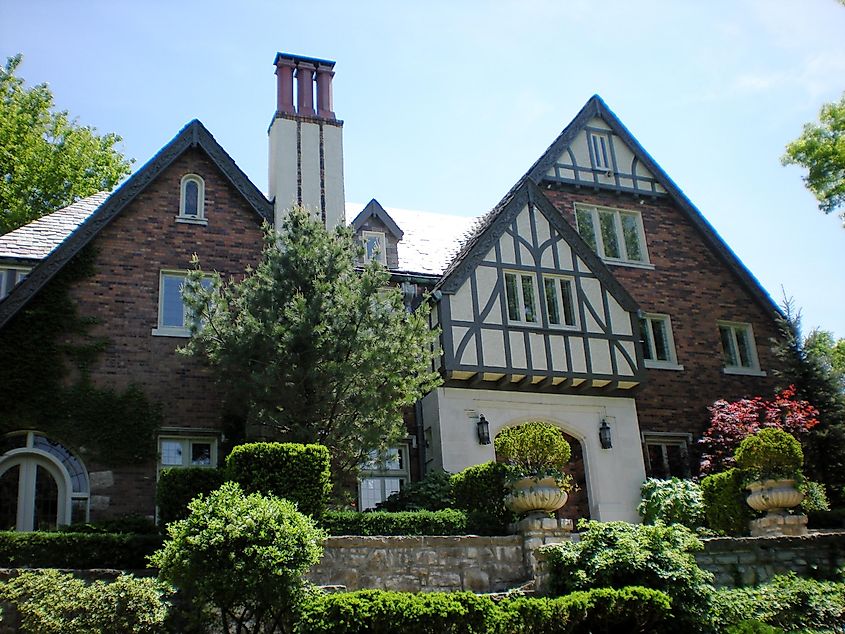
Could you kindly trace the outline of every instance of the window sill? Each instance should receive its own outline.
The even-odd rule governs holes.
[[[766,372],[756,368],[728,367],[724,367],[722,372],[727,375],[738,375],[762,377],[768,376]]]
[[[191,334],[189,330],[174,328],[168,328],[165,327],[161,328],[156,328],[152,329],[151,336],[182,338],[190,338]]]
[[[207,226],[208,222],[206,218],[198,218],[187,216],[176,216],[175,219],[177,223],[191,224],[198,225]]]
[[[636,268],[648,270],[655,270],[655,266],[650,263],[639,262],[629,261],[613,260],[603,259],[603,264],[610,266],[618,266],[623,267]]]
[[[677,364],[669,362],[656,361],[648,360],[644,360],[644,366],[649,369],[667,370],[676,371],[684,371],[684,366]]]

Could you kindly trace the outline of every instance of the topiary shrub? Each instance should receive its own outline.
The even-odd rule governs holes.
[[[613,522],[582,521],[579,526],[582,531],[578,542],[569,542],[543,547],[548,559],[552,592],[559,595],[596,588],[622,588],[628,586],[641,586],[664,592],[671,597],[675,627],[684,627],[691,631],[705,631],[708,620],[708,609],[712,591],[713,575],[698,567],[693,552],[703,549],[700,540],[687,528],[679,525],[667,526],[660,524],[652,526]]]
[[[554,477],[561,487],[568,490],[572,488],[572,478],[564,471],[571,457],[571,448],[558,427],[548,423],[535,421],[504,429],[495,437],[494,444],[497,457],[512,468],[510,473],[514,479],[525,478],[539,478]]]
[[[302,513],[318,518],[324,511],[331,488],[330,458],[328,450],[325,446],[313,444],[281,443],[251,443],[236,446],[228,457],[226,463],[230,479],[240,484],[245,492],[277,496],[294,502]]]
[[[218,490],[189,502],[189,516],[167,526],[169,538],[161,549],[150,558],[151,564],[160,568],[160,577],[183,591],[193,601],[199,613],[207,603],[216,607],[224,633],[230,631],[230,622],[241,632],[271,632],[278,627],[289,626],[293,610],[301,599],[304,591],[303,574],[321,558],[324,533],[315,527],[313,520],[298,512],[291,501],[255,494],[246,495],[237,483],[227,482]]]
[[[166,468],[161,470],[156,490],[156,503],[158,507],[159,523],[162,527],[173,521],[186,518],[188,511],[188,503],[199,495],[205,495],[218,488],[226,481],[227,477],[225,470],[197,467],[191,468]]]
[[[471,534],[486,535],[508,535],[508,525],[516,521],[516,515],[505,507],[504,500],[509,491],[506,481],[508,467],[502,463],[489,462],[469,467],[451,477],[452,489],[456,507],[467,513],[467,529]]]
[[[8,601],[17,611],[23,631],[40,634],[156,634],[163,632],[168,615],[170,590],[152,578],[137,579],[129,575],[121,575],[112,582],[96,581],[89,585],[67,573],[47,569],[29,572],[22,572],[0,587],[0,599]]]
[[[761,430],[755,434],[744,439],[737,449],[734,457],[738,468],[744,472],[743,476],[746,483],[772,479],[799,479],[803,462],[803,453],[800,443],[791,435],[783,430],[770,428]]]
[[[445,509],[454,506],[454,499],[452,493],[451,476],[448,472],[440,470],[429,473],[420,481],[406,484],[400,491],[392,494],[384,501],[377,505],[378,510],[395,512],[400,511],[428,510],[433,511]]]
[[[364,536],[387,535],[462,535],[467,533],[467,517],[464,512],[454,509],[444,509],[439,511],[371,512],[362,513],[354,511],[326,511],[320,519],[320,525],[331,535],[355,535]]]
[[[645,524],[654,524],[658,521],[668,524],[680,524],[694,530],[702,525],[704,518],[704,503],[700,486],[691,480],[684,480],[674,477],[667,480],[651,478],[646,481],[641,488],[641,496],[642,500],[637,509]]]
[[[749,530],[749,523],[755,515],[745,501],[746,495],[744,487],[742,474],[739,469],[733,468],[724,472],[707,476],[702,480],[700,485],[702,493],[706,526],[721,535],[738,536],[747,535]]]
[[[77,569],[108,568],[122,570],[137,570],[147,568],[147,557],[162,545],[162,537],[158,534],[98,533],[52,532],[10,532],[0,532],[0,568],[58,568]]]

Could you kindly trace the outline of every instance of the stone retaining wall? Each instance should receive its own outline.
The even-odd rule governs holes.
[[[727,538],[704,539],[705,550],[696,554],[696,560],[701,567],[714,573],[716,585],[729,587],[753,585],[766,582],[776,575],[792,571],[801,576],[820,578],[830,578],[838,568],[845,566],[845,532],[817,532],[802,536]]]

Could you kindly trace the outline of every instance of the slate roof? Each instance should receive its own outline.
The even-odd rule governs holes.
[[[99,192],[52,213],[42,217],[26,225],[0,236],[0,258],[9,258],[17,260],[40,260],[46,257],[84,222],[108,197],[111,192]]]

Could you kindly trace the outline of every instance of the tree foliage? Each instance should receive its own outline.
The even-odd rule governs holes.
[[[93,127],[79,125],[66,111],[55,111],[52,93],[46,83],[26,89],[23,79],[15,74],[23,57],[19,54],[8,59],[4,67],[0,69],[0,175],[0,235],[78,200],[100,191],[112,189],[130,170],[131,163],[114,147],[123,139],[114,133],[98,135]]]
[[[819,423],[803,441],[805,456],[805,471],[808,478],[826,484],[832,502],[836,507],[845,504],[845,391],[843,387],[842,354],[845,350],[845,341],[833,342],[833,337],[823,331],[813,331],[805,340],[802,335],[800,311],[795,310],[791,300],[785,300],[783,307],[784,317],[779,320],[780,338],[775,341],[774,351],[780,362],[781,369],[776,372],[782,380],[795,386],[797,396],[810,402],[818,411]]]
[[[723,400],[716,401],[709,409],[711,416],[711,423],[699,442],[702,449],[702,454],[699,472],[702,476],[721,472],[735,466],[734,453],[742,440],[766,428],[781,429],[801,440],[818,423],[818,411],[809,402],[797,398],[795,386],[790,386],[775,395],[773,399],[767,400],[759,396],[731,402]]]
[[[802,134],[787,146],[782,159],[783,164],[797,164],[808,169],[808,173],[803,179],[806,186],[819,202],[819,208],[826,214],[843,207],[845,203],[845,95],[837,102],[824,104],[821,109],[818,123],[813,122],[805,124]],[[845,221],[845,211],[840,215]]]
[[[199,263],[187,280],[186,302],[205,324],[201,331],[196,328],[185,352],[206,357],[234,407],[244,416],[249,434],[291,442],[324,444],[331,450],[335,474],[354,470],[369,450],[384,447],[404,435],[402,411],[439,383],[439,376],[431,370],[436,332],[430,329],[423,311],[406,312],[399,288],[389,288],[389,273],[376,262],[356,268],[363,251],[348,229],[339,227],[333,234],[301,208],[291,210],[278,233],[268,228],[261,263],[241,281],[224,281],[214,274],[214,285],[205,289]]]

